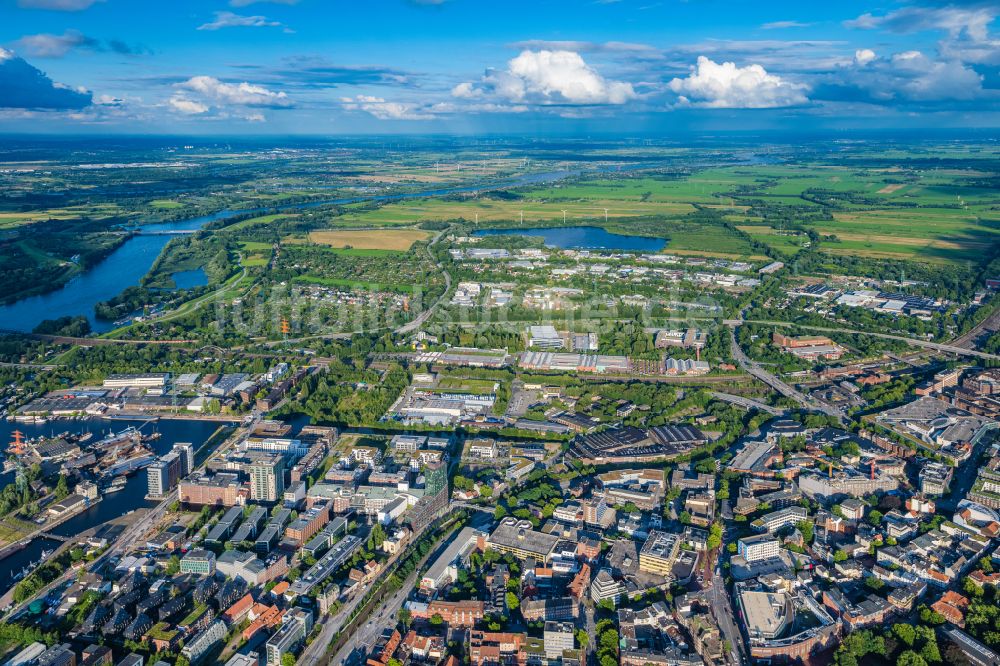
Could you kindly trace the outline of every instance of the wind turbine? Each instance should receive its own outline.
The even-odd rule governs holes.
[[[523,214],[523,210],[521,210],[520,213],[520,223],[523,224],[524,219]]]
[[[563,214],[563,220],[564,224],[566,223],[567,219],[567,210],[563,210],[561,211]]]
[[[602,209],[604,210],[605,221],[607,224],[608,220],[608,215],[609,209],[607,208]]]

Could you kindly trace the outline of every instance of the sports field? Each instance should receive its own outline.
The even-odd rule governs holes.
[[[314,231],[309,234],[310,240],[315,243],[326,245],[335,248],[350,248],[376,250],[407,251],[416,242],[428,239],[432,234],[425,231],[413,229],[405,229],[379,230],[330,230]]]

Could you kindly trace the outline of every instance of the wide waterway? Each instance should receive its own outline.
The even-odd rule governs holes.
[[[147,235],[140,233],[125,242],[101,262],[72,279],[59,289],[43,294],[26,298],[0,307],[0,328],[31,332],[41,321],[67,316],[86,315],[94,331],[105,332],[114,328],[113,322],[97,319],[93,313],[96,305],[117,295],[127,287],[137,285],[150,268],[166,244],[173,236],[166,234]],[[182,231],[196,230],[210,222],[236,215],[230,211],[222,211],[215,214],[173,223],[149,225],[143,228],[143,232]]]
[[[100,263],[72,279],[59,289],[0,306],[0,328],[30,332],[42,321],[67,316],[85,315],[90,322],[92,330],[99,334],[114,329],[114,322],[95,318],[94,310],[96,305],[115,296],[127,287],[138,285],[164,247],[174,236],[167,232],[188,232],[198,230],[208,223],[231,218],[238,215],[310,209],[326,205],[343,205],[368,201],[388,202],[408,199],[433,197],[476,192],[552,182],[579,174],[579,171],[557,171],[531,174],[504,182],[452,188],[443,188],[409,193],[361,196],[278,206],[266,209],[224,210],[209,215],[176,222],[154,224],[142,226],[139,233],[128,240]],[[181,275],[181,282],[185,282],[190,275]]]
[[[93,432],[92,442],[96,442],[111,431],[118,432],[131,425],[142,428],[144,434],[158,432],[162,436],[149,442],[156,454],[165,454],[177,442],[190,442],[200,448],[223,423],[188,419],[163,419],[149,423],[139,420],[97,419],[77,420],[57,419],[44,424],[28,424],[0,421],[0,445],[7,446],[15,429],[23,432],[26,438],[47,437],[66,432],[75,433]],[[140,471],[128,478],[125,489],[107,495],[99,502],[53,529],[53,534],[71,536],[124,515],[136,509],[155,506],[154,502],[144,500],[147,489],[147,477],[145,471]],[[25,548],[0,561],[0,595],[14,585],[13,576],[27,565],[38,561],[43,550],[51,550],[59,546],[58,542],[42,539],[36,539]],[[15,481],[13,472],[0,475],[0,488]]]
[[[563,249],[592,249],[657,252],[665,247],[666,241],[661,238],[620,234],[610,232],[601,227],[587,226],[566,227],[486,229],[474,231],[472,236],[491,236],[506,235],[542,237],[545,246]]]

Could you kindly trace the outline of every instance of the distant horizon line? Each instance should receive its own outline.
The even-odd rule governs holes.
[[[993,142],[1000,142],[1000,138],[992,133],[1000,130],[1000,126],[976,127],[888,128],[812,128],[806,129],[770,128],[709,130],[701,129],[674,129],[668,132],[627,133],[615,131],[568,132],[564,133],[555,132],[537,133],[509,131],[486,132],[482,133],[433,131],[429,132],[414,131],[379,133],[372,132],[336,133],[307,132],[299,133],[280,132],[270,133],[221,133],[217,134],[162,132],[26,132],[0,131],[0,140],[17,139],[43,140],[116,138],[139,139],[243,140],[300,139],[330,140],[356,138],[372,139],[382,137],[398,139],[402,137],[423,138],[477,139],[568,140],[608,139],[641,141],[651,139],[664,140],[672,137],[763,136],[814,136],[833,135],[840,136],[863,135],[950,135],[957,136],[989,133]]]

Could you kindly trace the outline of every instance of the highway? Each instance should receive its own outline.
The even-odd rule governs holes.
[[[743,407],[748,410],[755,409],[769,413],[776,416],[781,416],[786,414],[787,410],[782,409],[765,404],[753,399],[735,395],[713,391],[711,395],[713,398]]]
[[[937,351],[959,355],[991,360],[1000,360],[1000,355],[983,352],[964,348],[955,344],[936,343],[911,337],[871,332],[847,328],[825,327],[795,323],[786,321],[741,319],[729,319],[722,322],[727,326],[736,327],[745,323],[755,323],[768,325],[797,326],[803,329],[831,333],[840,333],[856,335],[864,335],[884,339],[901,341],[916,346]]]
[[[743,351],[737,341],[734,327],[730,330],[731,342],[731,355],[746,372],[763,382],[779,393],[794,400],[807,409],[824,413],[839,420],[843,420],[843,413],[834,407],[815,401],[795,389],[771,373],[763,369],[759,364],[748,357]]]

